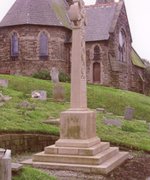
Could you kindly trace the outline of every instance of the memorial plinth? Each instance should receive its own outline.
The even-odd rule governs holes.
[[[128,152],[119,152],[119,149],[116,147],[110,147],[109,142],[101,142],[99,138],[96,135],[96,116],[95,111],[92,111],[87,108],[86,69],[85,44],[84,36],[85,16],[84,2],[81,0],[74,0],[74,4],[70,8],[70,18],[73,24],[72,44],[71,65],[71,108],[66,111],[61,113],[60,120],[60,139],[53,146],[45,147],[44,152],[38,153],[33,156],[33,166],[38,167],[53,169],[64,170],[73,170],[86,172],[93,173],[106,174],[122,163],[128,156]]]

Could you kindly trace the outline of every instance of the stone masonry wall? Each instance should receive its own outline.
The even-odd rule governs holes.
[[[44,149],[44,147],[54,144],[55,142],[58,138],[59,137],[51,135],[33,134],[1,134],[0,137],[0,148],[9,149],[11,149],[13,154],[21,153],[26,152],[34,152],[43,151]]]
[[[120,14],[118,18],[117,24],[116,24],[114,33],[111,33],[111,35],[109,41],[109,57],[111,69],[110,76],[111,82],[111,86],[117,87],[118,88],[130,90],[131,79],[131,75],[132,65],[130,56],[131,52],[131,46],[132,40],[130,34],[130,30],[129,26],[128,21],[125,10],[125,9],[124,5],[123,7]],[[121,30],[121,29],[125,32],[126,50],[126,58],[124,62],[121,62],[119,59],[119,33]]]
[[[110,70],[110,68],[108,60],[108,42],[106,41],[100,41],[96,42],[87,42],[86,45],[86,49],[87,65],[87,78],[88,82],[93,83],[93,64],[96,62],[100,63],[100,84],[102,84],[108,86],[110,85],[109,73],[108,73]],[[99,60],[95,60],[93,59],[94,47],[98,45],[100,49],[100,58]]]
[[[7,72],[11,74],[19,73],[21,74],[30,75],[38,71],[40,71],[44,69],[49,70],[54,66],[58,67],[60,71],[68,72],[68,61],[67,50],[65,47],[65,42],[70,31],[64,28],[59,27],[37,26],[30,25],[26,26],[18,26],[2,28],[0,30],[0,73]],[[43,59],[39,56],[39,36],[40,32],[45,32],[48,36],[48,57]],[[11,42],[10,37],[13,32],[17,32],[19,39],[19,56],[15,58],[11,57],[11,49],[10,51],[11,46]]]

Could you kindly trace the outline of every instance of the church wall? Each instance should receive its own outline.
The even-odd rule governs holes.
[[[132,91],[146,94],[147,90],[145,79],[144,69],[133,65],[132,70],[132,77],[131,75],[132,80],[131,84],[131,88],[130,90]]]
[[[67,38],[70,33],[70,31],[64,28],[59,27],[37,26],[29,25],[27,26],[18,26],[2,28],[0,30],[0,73],[7,73],[14,74],[18,73],[28,75],[30,75],[38,71],[45,69],[49,71],[51,67],[56,66],[58,67],[60,71],[67,72],[68,74],[68,54],[67,49],[65,45],[65,42]],[[44,32],[47,34],[48,38],[48,56],[43,58],[42,59],[39,55],[39,36],[40,32]],[[11,34],[12,32],[16,32],[18,36],[19,40],[19,53],[18,57],[11,57]]]
[[[111,78],[111,85],[118,88],[129,90],[131,89],[131,80],[132,66],[130,54],[131,54],[131,42],[132,42],[130,34],[130,29],[128,24],[128,20],[126,15],[125,8],[123,7],[119,16],[118,19],[117,23],[115,27],[115,31],[114,32],[110,34],[109,45],[109,55],[111,68],[112,70],[110,78]],[[125,33],[125,39],[126,43],[125,48],[126,49],[125,53],[125,57],[124,61],[121,61],[119,55],[119,33],[122,29]]]
[[[93,83],[94,83],[93,75],[94,71],[93,73],[93,67],[94,63],[99,63],[100,65],[100,80],[99,84],[102,84],[106,86],[110,86],[110,82],[109,73],[111,69],[110,68],[110,67],[108,59],[108,42],[106,41],[98,41],[96,42],[87,42],[86,44],[86,48],[87,64],[87,76],[88,82]],[[95,46],[99,46],[100,50],[100,58],[95,60],[94,57],[94,47],[97,47]]]

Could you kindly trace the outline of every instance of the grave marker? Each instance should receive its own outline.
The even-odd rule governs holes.
[[[6,87],[7,89],[8,85],[8,80],[4,79],[0,79],[0,86],[2,87]]]
[[[124,115],[124,119],[127,120],[132,120],[134,116],[134,108],[128,107],[126,107],[125,110]]]

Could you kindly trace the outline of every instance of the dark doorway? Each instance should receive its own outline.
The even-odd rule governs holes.
[[[96,83],[100,83],[100,63],[96,62],[93,64],[93,82]]]

